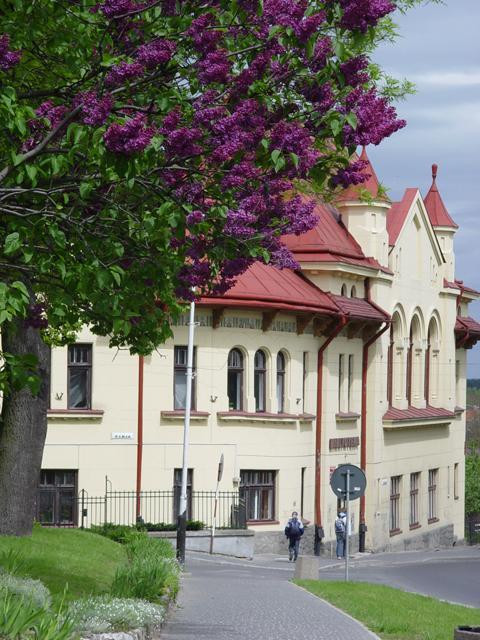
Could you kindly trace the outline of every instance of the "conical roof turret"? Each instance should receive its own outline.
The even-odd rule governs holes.
[[[351,185],[337,196],[336,201],[339,204],[349,201],[351,202],[360,200],[360,194],[365,191],[369,193],[373,199],[377,201],[390,202],[389,198],[382,190],[374,169],[368,157],[365,146],[363,148],[359,160],[363,161],[366,164],[360,172],[361,173],[368,176],[365,182],[355,185]]]
[[[430,220],[433,227],[449,227],[457,230],[458,226],[454,221],[449,214],[444,204],[437,187],[436,180],[438,168],[438,164],[432,164],[432,184],[427,194],[424,199],[425,206]]]

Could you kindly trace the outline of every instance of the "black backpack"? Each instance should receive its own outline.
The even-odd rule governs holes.
[[[291,537],[298,537],[302,535],[302,529],[301,529],[299,520],[295,519],[297,520],[291,520],[288,525],[288,536]]]

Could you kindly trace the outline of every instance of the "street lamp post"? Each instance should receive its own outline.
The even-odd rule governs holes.
[[[187,504],[187,484],[189,433],[192,397],[192,391],[194,336],[194,331],[195,323],[194,319],[195,309],[195,302],[191,301],[190,306],[188,329],[187,363],[186,384],[186,397],[184,423],[182,476],[179,509],[177,524],[177,550],[176,554],[179,562],[184,566],[185,560],[186,536]]]

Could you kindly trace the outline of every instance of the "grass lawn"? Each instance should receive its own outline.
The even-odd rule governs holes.
[[[26,564],[17,572],[23,577],[39,578],[50,590],[55,604],[61,600],[65,586],[68,584],[67,601],[86,595],[108,592],[117,567],[126,561],[125,549],[121,545],[101,536],[76,529],[52,529],[35,526],[32,537],[20,538],[0,535],[0,554],[11,549],[20,551],[22,560]]]
[[[436,599],[406,592],[386,586],[366,583],[304,580],[296,580],[295,583],[343,610],[358,620],[384,640],[452,640],[455,627],[462,625],[480,626],[480,610],[442,602]]]

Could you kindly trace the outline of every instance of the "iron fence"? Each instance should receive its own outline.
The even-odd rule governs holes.
[[[179,492],[175,490],[169,491],[119,491],[107,489],[103,496],[90,496],[86,490],[80,490],[78,497],[78,525],[82,528],[89,528],[93,525],[101,525],[107,523],[131,525],[137,523],[137,502],[139,506],[138,512],[144,523],[175,525],[177,520],[179,499]],[[238,492],[218,492],[218,498],[216,516],[216,528],[239,529],[246,528],[246,521],[245,502],[240,497]],[[207,527],[212,527],[215,502],[215,491],[193,491],[189,493],[187,519],[201,522]]]
[[[480,544],[480,513],[475,513],[477,514],[472,514],[466,518],[465,534],[467,542],[471,545]]]

